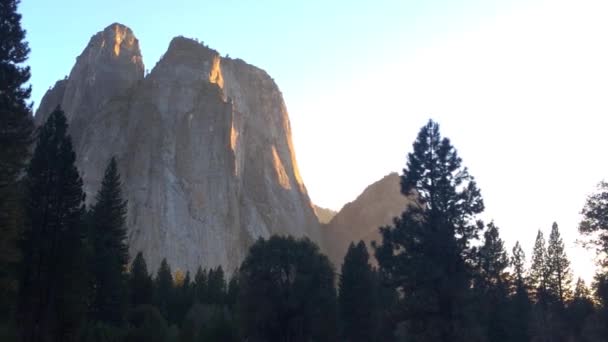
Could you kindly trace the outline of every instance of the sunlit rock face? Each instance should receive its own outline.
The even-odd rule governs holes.
[[[351,242],[356,243],[362,239],[369,247],[372,241],[381,242],[379,227],[393,224],[393,218],[400,216],[406,209],[411,200],[400,193],[400,176],[396,173],[392,173],[369,186],[353,201],[345,205],[324,228],[328,255],[335,266],[340,266]],[[369,249],[371,257],[374,250]]]
[[[172,40],[166,53],[145,78],[137,40],[126,26],[113,24],[93,37],[66,80],[60,81],[46,94],[36,115],[40,123],[56,105],[61,104],[68,115],[88,204],[99,187],[104,168],[111,156],[117,157],[128,205],[129,240],[131,256],[141,250],[153,270],[165,256],[174,269],[194,271],[198,266],[207,267],[221,265],[230,273],[238,266],[255,239],[276,234],[307,236],[321,244],[319,225],[297,167],[288,116],[282,95],[274,81],[262,70],[242,61],[222,57],[215,51],[193,40],[179,37]]]

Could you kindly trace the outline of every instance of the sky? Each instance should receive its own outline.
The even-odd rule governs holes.
[[[518,239],[529,257],[537,230],[543,230],[547,239],[553,221],[558,222],[576,274],[590,280],[593,272],[593,255],[576,244],[579,213],[597,183],[608,176],[607,140],[608,114],[608,3],[604,0],[460,0],[289,1],[115,0],[93,1],[67,0],[43,1],[23,0],[20,9],[31,50],[29,64],[32,69],[33,102],[36,107],[46,90],[67,74],[92,35],[115,21],[130,26],[139,40],[146,68],[151,70],[175,35],[197,38],[224,55],[241,58],[267,71],[279,85],[289,111],[298,165],[313,203],[336,210],[355,198],[364,188],[390,172],[402,170],[418,130],[431,118],[439,122],[443,135],[449,137],[481,189],[487,207],[482,219],[495,221],[509,250]]]

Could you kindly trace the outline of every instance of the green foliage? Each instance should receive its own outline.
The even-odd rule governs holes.
[[[474,223],[474,217],[484,209],[483,201],[473,178],[461,164],[461,160],[448,138],[441,138],[438,124],[430,120],[420,131],[408,159],[401,181],[402,194],[418,197],[418,204],[410,206],[392,226],[381,228],[382,244],[376,248],[376,256],[382,270],[395,288],[402,294],[400,319],[406,321],[405,328],[410,339],[420,341],[464,341],[473,331],[465,303],[469,295],[471,271],[468,265],[474,262],[474,253],[469,243],[478,236],[480,227]]]
[[[292,237],[271,236],[268,240],[260,239],[252,246],[239,271],[239,302],[241,326],[244,337],[250,341],[336,341],[336,318],[337,310],[333,268],[327,257],[321,254],[317,246],[308,239],[297,240]]]
[[[136,256],[131,266],[131,271],[128,280],[130,292],[130,307],[136,307],[148,304],[152,304],[154,293],[154,286],[153,281],[147,269],[146,263],[142,253],[140,251]]]
[[[29,221],[23,244],[24,266],[24,276],[21,284],[20,321],[24,341],[51,340],[72,341],[76,339],[85,313],[88,285],[84,239],[86,231],[83,223],[84,205],[84,196],[81,179],[75,165],[75,156],[70,138],[67,134],[66,118],[60,109],[56,109],[39,132],[37,145],[27,171],[26,182],[28,191],[27,214]]]
[[[338,299],[342,329],[342,338],[347,341],[357,342],[360,341],[375,341],[377,336],[377,302],[375,285],[375,275],[369,262],[369,256],[364,242],[360,241],[356,246],[352,242],[344,259],[339,280],[339,297]]]
[[[127,286],[127,276],[126,272],[129,259],[128,253],[126,219],[127,209],[127,204],[122,195],[120,178],[115,158],[112,158],[106,168],[99,192],[97,193],[96,200],[90,211],[91,240],[93,249],[91,259],[91,269],[94,281],[94,290],[91,311],[93,319],[118,325],[122,324],[126,316],[128,291]]]
[[[28,44],[25,40],[25,32],[21,26],[21,15],[17,13],[18,0],[1,0],[0,5],[0,61],[0,308],[0,321],[8,319],[14,312],[18,285],[18,269],[21,256],[17,243],[23,228],[23,209],[19,179],[29,155],[29,149],[32,139],[33,125],[30,106],[26,102],[30,95],[31,87],[26,85],[30,77],[30,68],[22,65],[27,59],[29,52]]]

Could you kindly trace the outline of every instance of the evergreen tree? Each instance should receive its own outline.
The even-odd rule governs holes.
[[[129,282],[130,304],[132,308],[142,305],[148,305],[153,303],[154,288],[152,279],[147,269],[147,266],[144,258],[142,252],[138,252],[131,266],[131,271],[129,275]]]
[[[173,317],[175,323],[181,323],[186,315],[188,311],[193,304],[194,300],[193,288],[190,277],[190,273],[188,272],[184,275],[182,271],[177,271],[174,277],[175,281],[174,282],[175,289],[174,290],[174,298],[172,308],[170,316]]]
[[[104,175],[100,189],[96,197],[96,202],[90,210],[91,226],[91,234],[93,250],[91,261],[91,267],[94,280],[94,293],[91,311],[93,319],[117,325],[121,324],[125,318],[127,306],[127,277],[126,270],[129,262],[126,224],[127,204],[122,195],[120,178],[115,158],[111,158]]]
[[[525,292],[527,297],[527,291],[525,281],[525,254],[518,240],[513,248],[512,253],[511,263],[514,273],[515,279],[515,293],[521,292]]]
[[[567,310],[567,321],[571,331],[571,338],[574,340],[582,340],[583,329],[587,320],[594,312],[594,307],[593,302],[591,299],[591,294],[584,281],[580,278],[578,278],[572,300],[569,304]]]
[[[219,266],[215,269],[211,269],[208,274],[207,286],[207,290],[208,302],[212,304],[216,304],[221,305],[225,303],[225,299],[227,286],[225,279],[224,272],[221,266]]]
[[[579,232],[584,235],[591,237],[590,244],[596,247],[601,252],[608,253],[608,182],[603,181],[598,184],[598,191],[587,198],[586,203],[581,213],[583,215],[583,219],[579,225]]]
[[[524,342],[530,340],[529,324],[530,316],[531,304],[528,292],[528,288],[525,279],[525,253],[517,241],[512,251],[511,265],[514,272],[514,288],[509,307],[510,322],[509,337],[509,341],[516,342]]]
[[[72,341],[76,339],[85,312],[88,284],[84,240],[85,230],[83,221],[84,207],[84,196],[81,179],[75,165],[75,156],[70,138],[67,134],[66,118],[60,109],[56,109],[39,132],[37,145],[28,169],[26,180],[28,192],[27,213],[29,221],[23,246],[24,264],[24,273],[21,285],[20,306],[20,321],[23,341],[39,341],[43,340]]]
[[[172,272],[169,265],[165,259],[163,259],[158,269],[155,281],[155,304],[162,316],[171,322],[170,312],[170,308],[173,298],[173,290],[174,292]]]
[[[498,228],[493,223],[489,223],[484,234],[484,243],[478,250],[478,272],[476,276],[475,289],[478,296],[480,307],[480,315],[479,320],[485,328],[488,340],[496,342],[507,341],[508,337],[508,313],[505,309],[508,302],[508,275],[505,270],[509,265],[509,259],[502,240],[499,236]]]
[[[234,309],[235,309],[237,304],[239,287],[238,276],[238,269],[231,277],[229,282],[228,283],[228,287],[226,295],[226,303],[229,309],[231,309],[234,313]]]
[[[430,120],[421,130],[413,146],[413,152],[408,155],[408,161],[401,180],[401,190],[404,195],[417,197],[418,204],[409,206],[408,210],[395,220],[394,227],[381,227],[382,243],[376,250],[376,256],[381,268],[396,289],[403,294],[401,319],[405,320],[410,338],[419,341],[462,341],[470,339],[475,330],[471,328],[466,308],[467,298],[470,294],[470,270],[468,265],[473,262],[473,250],[469,244],[478,235],[480,227],[474,223],[474,216],[484,210],[483,200],[473,178],[464,167],[449,139],[441,137],[438,124]]]
[[[30,71],[28,67],[22,65],[27,59],[29,52],[28,44],[25,40],[25,32],[21,26],[21,15],[17,13],[18,0],[0,0],[0,185],[0,308],[0,322],[14,311],[18,280],[18,265],[21,257],[17,242],[22,233],[23,219],[23,210],[19,180],[29,154],[29,148],[32,138],[33,124],[31,114],[31,107],[26,102],[30,95],[31,87],[25,86],[30,76]]]
[[[535,292],[536,302],[542,302],[547,300],[548,292],[548,280],[549,272],[547,258],[547,252],[543,233],[539,230],[536,238],[532,256],[532,263],[530,268],[529,281],[532,288]]]
[[[339,280],[339,296],[338,300],[342,327],[342,338],[346,341],[356,342],[363,341],[368,342],[376,340],[377,333],[376,328],[377,319],[376,310],[376,291],[374,281],[374,273],[369,262],[369,256],[364,242],[360,241],[356,246],[352,242],[344,259]]]
[[[239,270],[239,308],[243,340],[254,341],[300,342],[309,341],[336,341],[336,318],[337,314],[336,295],[334,285],[334,271],[327,257],[321,254],[317,246],[308,239],[297,240],[292,237],[271,236],[268,240],[259,239],[250,249]]]
[[[207,303],[207,274],[206,270],[204,270],[199,266],[195,275],[194,282],[194,286],[195,300],[199,303]]]
[[[557,223],[553,223],[549,239],[547,250],[547,264],[548,272],[547,285],[552,297],[557,299],[559,305],[563,308],[570,295],[570,288],[571,278],[570,263],[566,255],[563,241],[560,235]]]

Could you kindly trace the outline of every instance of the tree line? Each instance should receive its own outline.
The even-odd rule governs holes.
[[[484,223],[476,217],[485,210],[481,192],[448,138],[442,137],[437,123],[430,121],[420,130],[401,176],[401,193],[416,199],[391,225],[380,227],[381,240],[368,246],[361,242],[351,244],[338,272],[311,240],[276,235],[254,242],[241,266],[227,275],[222,268],[199,269],[193,274],[179,270],[173,271],[165,259],[152,275],[141,252],[130,260],[126,222],[127,212],[116,158],[109,159],[100,187],[90,207],[85,205],[85,196],[64,112],[58,107],[41,127],[34,130],[29,99],[29,67],[23,66],[29,51],[15,0],[0,0],[0,118],[0,306],[0,341],[290,341],[451,341],[605,341],[608,337],[608,274],[605,270],[608,247],[608,183],[600,183],[598,192],[588,198],[578,230],[602,257],[591,289],[580,279],[573,283],[572,272],[558,225],[554,223],[547,238],[539,230],[529,262],[519,242],[508,252],[495,222]]]

